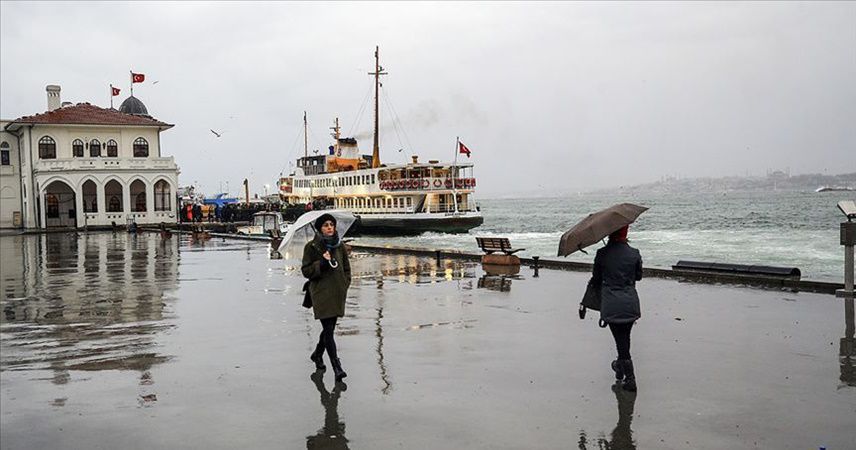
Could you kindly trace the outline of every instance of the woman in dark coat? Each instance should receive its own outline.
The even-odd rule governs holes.
[[[615,340],[618,356],[611,364],[618,382],[623,382],[622,387],[629,391],[636,391],[635,373],[630,353],[630,335],[633,324],[641,317],[639,299],[634,283],[642,279],[642,260],[639,251],[627,243],[628,225],[610,235],[608,244],[597,251],[593,269],[593,282],[601,285],[601,320],[609,326]]]
[[[344,316],[346,294],[351,280],[351,272],[347,253],[337,234],[335,217],[325,213],[316,220],[314,226],[318,233],[304,248],[302,263],[302,273],[309,281],[308,291],[311,298],[315,318],[321,322],[323,328],[316,348],[310,357],[318,370],[325,370],[322,353],[326,350],[334,371],[336,381],[340,381],[347,376],[341,366],[337,353],[334,331],[338,317]]]

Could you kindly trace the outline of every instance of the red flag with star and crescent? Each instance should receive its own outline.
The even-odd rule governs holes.
[[[132,83],[141,83],[145,81],[145,75],[140,73],[135,73],[131,72],[132,78]]]
[[[462,154],[466,154],[466,155],[469,159],[471,152],[462,142],[461,142],[459,142],[459,153]]]
[[[115,87],[111,86],[112,96],[119,96],[120,94],[120,89]]]

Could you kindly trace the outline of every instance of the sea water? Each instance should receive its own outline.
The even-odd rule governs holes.
[[[564,232],[591,213],[617,203],[628,202],[650,207],[631,227],[629,237],[632,245],[640,250],[646,266],[668,268],[680,260],[794,267],[801,269],[803,279],[837,281],[843,280],[843,248],[839,242],[839,224],[844,218],[836,207],[837,201],[854,198],[854,192],[814,192],[771,190],[761,191],[638,193],[629,192],[587,193],[562,197],[493,199],[480,199],[479,203],[484,217],[484,224],[463,234],[428,233],[410,237],[360,236],[356,242],[377,245],[385,244],[478,252],[475,236],[510,238],[513,248],[525,248],[519,255],[556,259],[559,239]],[[588,254],[577,252],[566,258],[573,261],[592,261],[596,250],[602,243],[587,248]]]

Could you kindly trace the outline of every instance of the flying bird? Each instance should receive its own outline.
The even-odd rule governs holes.
[[[155,81],[154,82],[153,80],[152,85],[159,83],[159,80]]]
[[[215,131],[212,129],[209,130],[218,138],[220,138],[222,133],[219,133]]]

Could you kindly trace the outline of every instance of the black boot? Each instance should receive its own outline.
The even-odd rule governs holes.
[[[340,382],[341,380],[347,376],[346,372],[342,369],[340,360],[337,358],[331,358],[331,365],[332,365],[336,382]]]
[[[315,350],[310,356],[310,359],[314,362],[317,371],[322,371],[326,370],[326,366],[324,365],[323,358],[323,354],[325,349],[323,343],[318,343]]]
[[[615,373],[615,377],[616,381],[621,381],[623,380],[625,375],[624,374],[623,364],[618,360],[614,360],[611,364],[611,368]]]
[[[622,387],[625,390],[633,392],[637,392],[637,385],[636,385],[634,368],[632,360],[628,359],[626,360],[620,360],[625,376]]]

